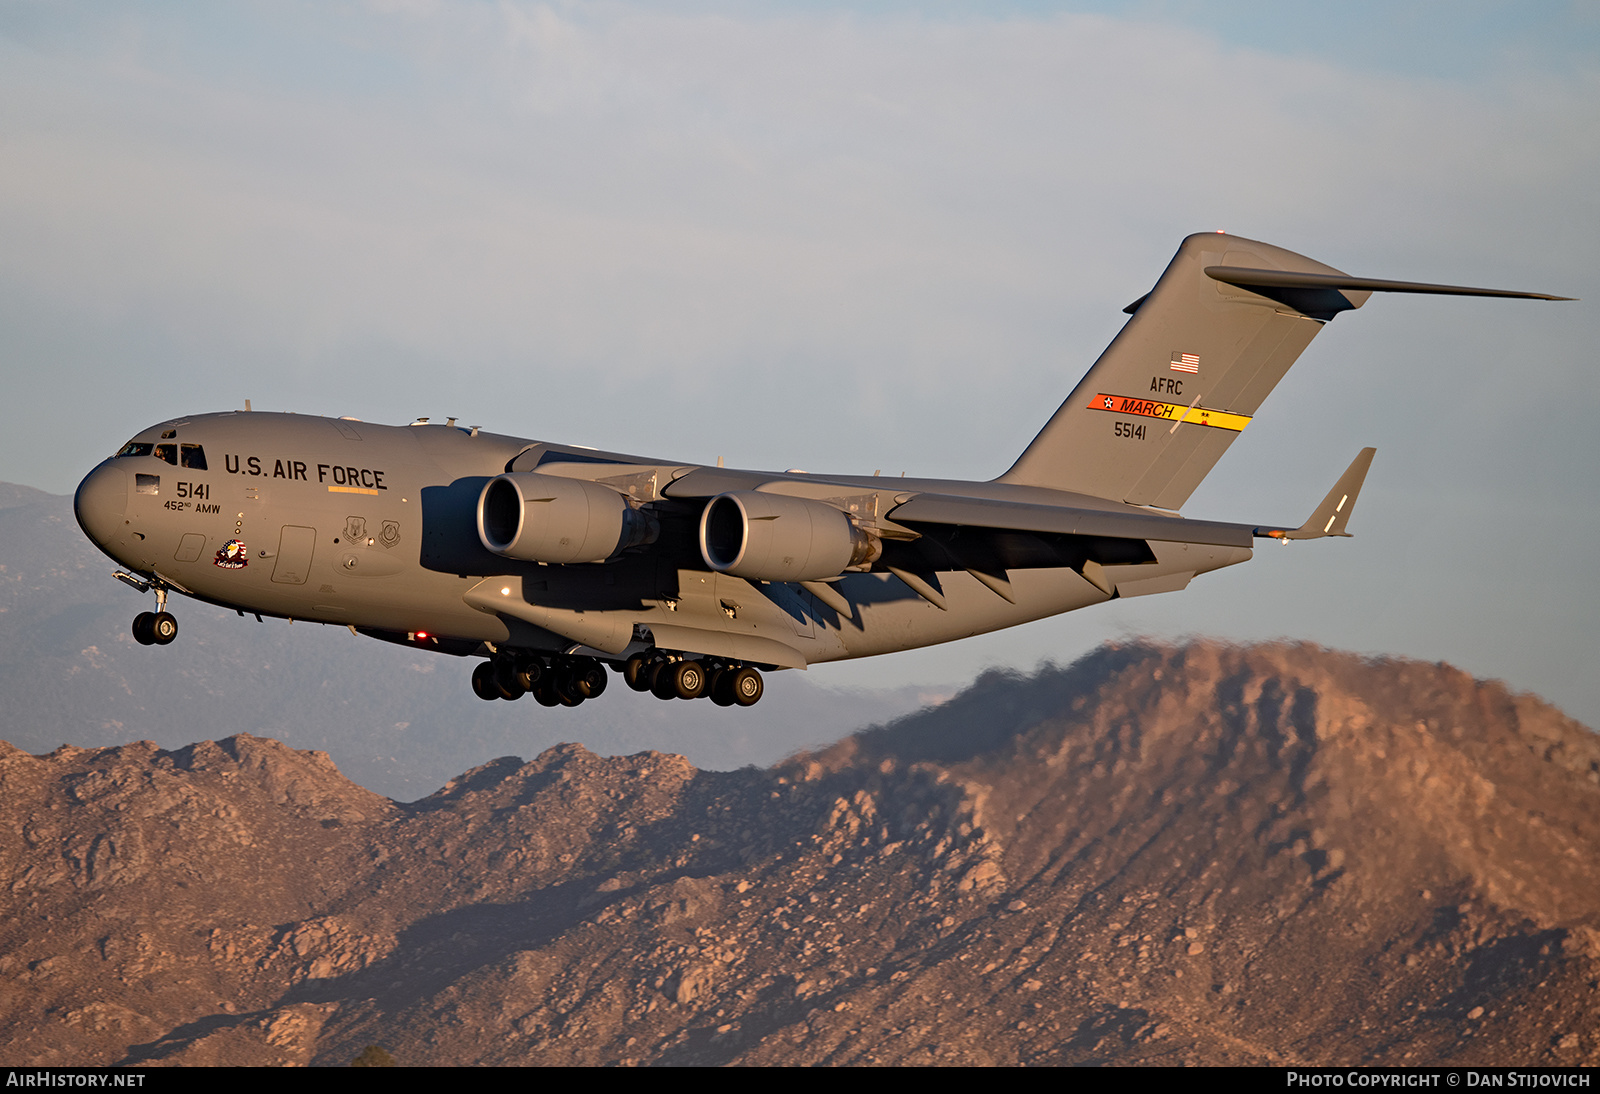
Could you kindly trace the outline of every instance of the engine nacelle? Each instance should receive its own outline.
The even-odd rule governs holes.
[[[592,482],[526,472],[514,472],[495,477],[482,489],[477,508],[477,525],[481,541],[488,550],[507,558],[558,564],[601,562],[626,548],[655,540],[656,524],[647,515],[630,507],[618,492]]]
[[[835,577],[850,567],[876,559],[881,554],[882,542],[855,526],[843,512],[823,502],[750,490],[720,494],[707,505],[700,522],[699,541],[703,559],[710,569],[753,580],[788,582]]]

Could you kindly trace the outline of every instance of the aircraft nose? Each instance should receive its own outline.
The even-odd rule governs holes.
[[[125,469],[108,459],[85,476],[76,493],[74,505],[76,518],[87,536],[104,550],[121,538],[124,514],[129,501],[129,478]]]

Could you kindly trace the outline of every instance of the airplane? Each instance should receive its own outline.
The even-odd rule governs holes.
[[[478,697],[573,707],[604,692],[610,667],[632,688],[664,699],[709,697],[720,707],[757,703],[764,673],[948,642],[1116,599],[1183,590],[1195,576],[1249,560],[1255,540],[1342,537],[1376,450],[1365,447],[1299,527],[1188,519],[1178,512],[1315,335],[1341,312],[1361,307],[1375,291],[1564,300],[1546,294],[1359,278],[1279,247],[1216,232],[1189,235],[1151,291],[1128,306],[1125,326],[1010,468],[991,482],[771,472],[691,464],[518,438],[421,417],[407,426],[246,410],[181,417],[146,428],[83,478],[74,512],[86,536],[123,568],[114,577],[156,597],[157,611],[139,613],[131,629],[141,645],[171,644],[178,628],[167,602],[173,592],[248,614],[347,626],[354,634],[477,660],[470,682]]]

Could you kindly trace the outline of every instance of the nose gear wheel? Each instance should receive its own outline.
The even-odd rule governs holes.
[[[154,590],[157,598],[157,612],[140,612],[133,620],[131,628],[133,636],[140,645],[166,645],[175,640],[178,632],[178,625],[174,616],[165,609],[171,587],[158,577],[145,578],[119,571],[112,576],[143,592]]]

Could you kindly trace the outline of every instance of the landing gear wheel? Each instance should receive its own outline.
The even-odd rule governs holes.
[[[542,706],[551,708],[562,704],[556,692],[554,680],[550,674],[546,674],[535,686],[533,690],[534,699]]]
[[[734,705],[736,701],[733,691],[733,680],[736,670],[724,668],[713,673],[709,679],[707,691],[713,703],[722,707],[726,707]]]
[[[492,679],[502,698],[513,701],[521,697],[527,691],[519,681],[515,666],[507,661],[493,662]]]
[[[637,692],[650,691],[653,680],[653,675],[656,664],[642,652],[629,657],[623,668],[624,680],[628,687]]]
[[[543,666],[535,660],[523,666],[515,675],[515,680],[521,687],[524,693],[534,691],[537,684],[543,674]]]
[[[167,612],[161,611],[154,615],[150,627],[154,642],[163,645],[169,644],[176,638],[178,631],[178,625],[174,616]]]
[[[562,672],[557,678],[554,690],[560,704],[567,707],[575,707],[582,704],[586,700],[577,683],[570,673]]]
[[[762,678],[759,672],[752,668],[744,667],[737,670],[732,674],[731,691],[735,702],[741,706],[752,706],[760,700],[764,690]]]
[[[141,612],[134,618],[131,629],[134,638],[140,645],[151,645],[157,642],[154,632],[155,613]]]
[[[677,692],[674,680],[674,672],[679,662],[667,662],[657,666],[654,671],[650,690],[658,699],[669,700],[677,697]]]
[[[574,692],[586,698],[596,698],[603,693],[608,683],[608,678],[604,667],[597,661],[591,660],[574,669],[572,675]]]
[[[472,691],[480,698],[489,702],[503,698],[500,691],[494,680],[494,667],[491,661],[483,661],[478,664],[473,671],[471,678]]]
[[[704,695],[706,688],[706,676],[704,668],[698,661],[686,660],[675,664],[669,669],[672,688],[677,697],[683,699],[694,699]]]

